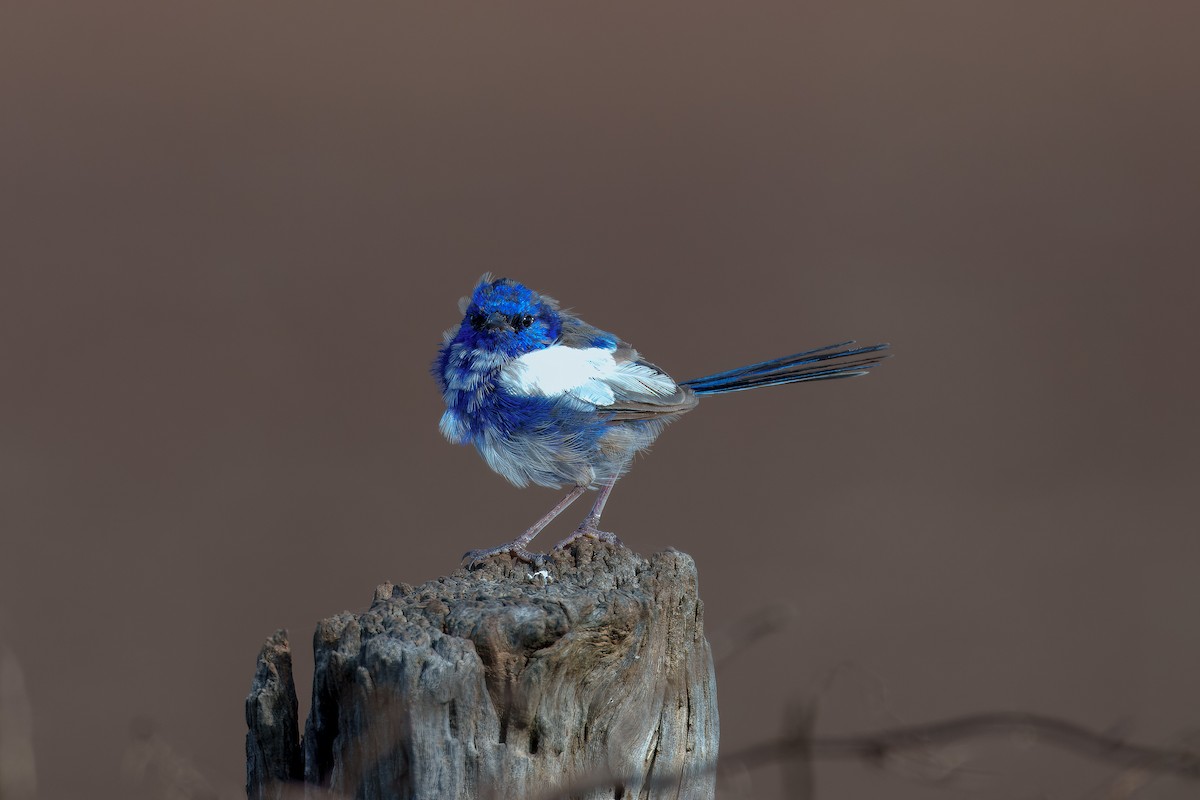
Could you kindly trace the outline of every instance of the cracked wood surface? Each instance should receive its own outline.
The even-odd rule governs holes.
[[[417,587],[383,584],[366,613],[344,613],[320,622],[314,637],[315,668],[312,706],[302,741],[286,706],[295,701],[286,638],[279,633],[265,644],[247,707],[248,797],[273,798],[286,795],[284,780],[299,781],[362,800],[504,798],[713,798],[718,729],[714,671],[704,628],[695,565],[690,557],[673,549],[645,558],[624,548],[583,539],[545,564],[545,578],[528,565],[498,556],[471,573],[463,570]]]

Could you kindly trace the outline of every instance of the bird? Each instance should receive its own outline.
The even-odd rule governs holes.
[[[599,492],[590,511],[572,534],[554,546],[559,551],[583,536],[619,545],[616,535],[599,529],[601,515],[616,482],[627,472],[635,455],[649,447],[668,424],[695,408],[701,397],[785,384],[863,376],[884,359],[889,343],[855,347],[851,340],[678,382],[623,340],[580,319],[553,299],[512,279],[484,274],[469,296],[459,300],[460,323],[446,330],[432,369],[446,405],[438,429],[450,443],[474,446],[490,468],[516,486],[570,487],[563,499],[512,541],[498,547],[470,550],[462,558],[470,568],[495,555],[506,554],[534,564],[547,558],[528,549],[535,536],[588,489]]]

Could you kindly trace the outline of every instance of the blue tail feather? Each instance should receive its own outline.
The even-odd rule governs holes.
[[[853,357],[878,352],[889,347],[887,343],[828,352],[855,343],[851,340],[682,382],[699,395],[724,393],[775,385],[806,381],[835,379],[863,375],[887,356],[875,355],[857,359]],[[825,363],[842,359],[838,365]]]
[[[714,381],[719,381],[743,376],[763,370],[774,370],[787,363],[808,363],[802,360],[810,356],[847,345],[854,344],[853,340],[846,341],[806,351],[781,358],[777,358],[698,378],[687,382],[689,385]]]

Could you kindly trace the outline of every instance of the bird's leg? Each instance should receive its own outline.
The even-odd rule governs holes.
[[[615,544],[620,544],[619,540],[614,534],[599,530],[598,526],[604,506],[616,482],[616,477],[600,489],[596,500],[590,512],[572,534],[555,546],[555,550],[563,549],[581,537],[588,537]]]
[[[535,563],[539,558],[528,551],[527,546],[542,529],[584,493],[586,486],[575,486],[565,497],[548,512],[512,542],[495,548],[471,550],[464,554],[463,561],[469,561],[469,566],[473,566],[483,559],[495,555],[508,553],[529,563]]]

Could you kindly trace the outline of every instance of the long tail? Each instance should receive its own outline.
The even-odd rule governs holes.
[[[839,350],[856,343],[851,340],[682,382],[698,395],[727,393],[761,387],[806,381],[835,379],[864,375],[888,355],[869,355],[888,348],[889,343]]]

